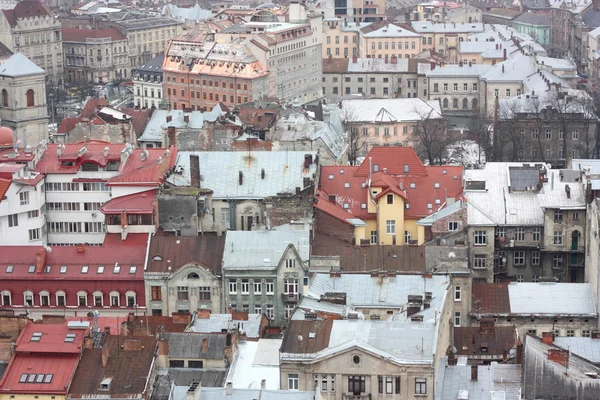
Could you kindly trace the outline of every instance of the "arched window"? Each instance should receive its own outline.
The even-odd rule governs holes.
[[[144,96],[147,97],[148,96],[148,92],[147,88],[144,88]]]
[[[4,107],[8,107],[8,93],[6,89],[3,89],[2,92],[2,106]]]
[[[29,291],[25,291],[23,295],[24,295],[24,305],[27,306],[32,306],[34,305],[33,298],[33,292]]]
[[[33,107],[34,105],[34,91],[31,89],[29,89],[26,93],[27,108],[28,107]]]
[[[56,301],[56,305],[59,306],[66,306],[66,293],[63,291],[57,291],[55,294]]]
[[[193,272],[189,274],[188,273],[187,279],[199,279],[199,275],[197,273]]]
[[[462,107],[463,109],[467,109],[468,107],[468,99],[466,98],[463,99],[463,103]]]
[[[11,292],[8,290],[3,290],[1,294],[2,296],[2,305],[5,306],[11,306],[12,304],[12,299]]]
[[[546,146],[545,151],[545,155],[546,159],[550,159],[552,155],[552,150],[551,146]]]
[[[444,109],[448,108],[448,100],[449,99],[445,98],[443,100],[443,107]]]
[[[111,291],[109,295],[110,297],[110,305],[113,307],[119,307],[120,305],[120,293],[116,291]]]
[[[453,101],[453,108],[456,109],[458,108],[458,99],[454,98]]]
[[[133,291],[127,291],[126,294],[127,307],[132,307],[137,306],[136,295],[137,294]]]
[[[48,291],[44,290],[43,290],[39,292],[40,304],[42,306],[50,306],[50,295]]]
[[[87,294],[85,291],[81,291],[77,292],[77,305],[81,307],[86,307],[88,303]]]
[[[472,101],[472,107],[473,109],[477,109],[478,107],[478,101],[475,97]]]
[[[97,307],[103,307],[103,293],[100,291],[94,291],[93,294],[94,306]]]

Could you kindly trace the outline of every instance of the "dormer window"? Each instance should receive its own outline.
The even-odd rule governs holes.
[[[30,267],[29,265],[28,273],[34,273],[35,271],[35,267],[36,266],[32,265]]]
[[[100,384],[99,390],[103,391],[107,391],[110,390],[110,383],[111,385],[112,378],[106,378],[102,380]]]
[[[161,261],[163,260],[161,256],[159,255],[155,255],[157,256],[154,256],[152,260],[155,261]]]
[[[199,279],[199,275],[197,273],[193,272],[189,274],[188,273],[187,279]]]
[[[86,265],[82,266],[81,273],[83,274],[87,274],[89,269],[89,266],[84,266]]]

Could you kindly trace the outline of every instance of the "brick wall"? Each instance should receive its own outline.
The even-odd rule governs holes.
[[[569,352],[568,350],[560,349],[552,349],[548,350],[548,359],[557,363],[565,367],[567,367],[569,358]]]
[[[313,196],[314,188],[311,186],[304,190],[298,195],[288,195],[276,196],[265,198],[265,212],[271,226],[278,226],[290,223],[293,220],[298,220],[304,218],[310,218],[313,214]],[[302,182],[297,183],[302,186]]]
[[[431,225],[431,229],[434,239],[437,235],[449,233],[448,228],[448,222],[453,221],[458,222],[458,231],[463,230],[467,225],[467,221],[466,208],[462,208],[462,209],[452,214],[445,217],[439,219]]]
[[[318,209],[315,209],[315,223],[316,229],[328,235],[341,240],[349,244],[353,244],[354,236],[354,230],[353,226],[343,222],[338,219],[331,216]]]

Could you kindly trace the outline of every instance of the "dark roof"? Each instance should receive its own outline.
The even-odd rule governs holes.
[[[122,108],[121,111],[131,116],[132,118],[132,123],[135,134],[139,138],[143,132],[153,112],[153,108],[142,109],[126,108]]]
[[[102,367],[102,348],[84,349],[75,374],[70,387],[69,394],[74,397],[92,394],[112,395],[111,398],[124,398],[143,393],[151,370],[156,347],[156,339],[152,336],[131,338],[107,335],[105,339],[104,346],[108,348],[109,356],[106,369]],[[127,341],[141,341],[141,350],[126,350],[128,345]],[[112,378],[109,390],[100,390],[100,383],[107,378]]]
[[[90,118],[96,114],[98,107],[105,106],[111,106],[107,99],[103,98],[89,98],[86,102],[82,111],[79,118]]]
[[[514,19],[514,22],[524,23],[526,24],[544,26],[550,26],[551,22],[550,16],[545,14],[529,12],[525,12],[520,15]]]
[[[224,387],[227,370],[206,370],[194,369],[172,368],[163,368],[158,370],[157,375],[157,384],[154,389],[152,396],[152,400],[170,400],[171,383],[180,386],[188,386],[195,382],[200,382],[201,387]]]
[[[169,350],[168,354],[170,358],[212,359],[219,360],[224,359],[224,352],[227,334],[178,333],[165,333],[161,336],[169,342]],[[207,351],[203,353],[202,348],[203,340],[207,340]]]
[[[0,58],[7,58],[14,54],[13,53],[13,52],[1,42],[0,43]]]
[[[278,110],[274,109],[241,108],[238,108],[238,116],[240,120],[245,126],[252,127],[253,130],[265,131],[271,128],[275,123],[277,119],[278,114]]]
[[[127,323],[127,328],[137,336],[141,336],[150,334],[154,334],[157,332],[184,332],[188,325],[188,321],[182,322],[176,322],[172,316],[138,316],[132,321]]]
[[[494,335],[485,335],[480,333],[480,327],[458,327],[454,328],[454,346],[457,350],[457,355],[463,355],[468,357],[479,356],[502,356],[517,346],[517,336],[515,326],[494,326]],[[481,349],[486,347],[486,351]]]
[[[492,8],[488,11],[484,11],[485,14],[489,15],[502,17],[507,19],[511,19],[521,14],[522,12],[517,9],[497,8]]]
[[[348,71],[348,67],[349,59],[345,58],[323,58],[322,65],[323,73],[344,73]]]
[[[582,19],[583,24],[586,28],[593,29],[600,27],[600,11],[595,11],[591,2],[586,9],[581,13]]]
[[[86,39],[91,38],[111,38],[112,41],[118,41],[127,39],[117,28],[93,29],[67,28],[62,28],[63,41],[68,42],[86,42]]]
[[[374,246],[355,246],[341,240],[333,237],[324,232],[317,229],[311,255],[320,256],[340,256],[340,266],[344,272],[369,272],[373,270],[398,271],[405,272],[425,272],[425,254],[423,246],[394,246],[390,245]]]
[[[328,348],[331,331],[333,326],[333,321],[329,320],[291,320],[282,343],[281,352],[286,353],[314,353]],[[315,333],[315,338],[310,338],[309,333]],[[303,340],[298,340],[301,335]]]
[[[2,378],[8,366],[8,363],[4,362],[0,362],[0,379]]]
[[[44,4],[39,1],[24,0],[17,3],[13,10],[2,10],[11,26],[16,26],[17,19],[22,19],[34,17],[39,16],[52,16],[51,12]]]
[[[191,237],[171,236],[155,236],[151,239],[147,272],[167,272],[169,266],[174,271],[185,264],[196,262],[219,276],[221,273],[221,264],[225,242],[225,235],[221,236],[208,235]],[[171,262],[167,264],[167,260]]]
[[[78,123],[81,122],[80,118],[64,118],[61,122],[60,126],[58,127],[57,134],[68,134],[71,130],[75,128]]]
[[[472,312],[478,314],[510,314],[510,303],[508,287],[508,283],[472,283]]]
[[[138,72],[157,72],[162,74],[162,67],[164,60],[165,55],[161,54],[153,58],[149,61],[137,69]]]
[[[528,9],[535,10],[546,10],[551,8],[551,4],[550,4],[549,0],[521,0],[522,4],[524,8],[525,9],[530,10]]]

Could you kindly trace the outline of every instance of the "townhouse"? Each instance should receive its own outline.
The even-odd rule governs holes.
[[[360,42],[360,30],[370,23],[351,22],[336,17],[334,18],[325,18],[323,21],[323,26],[322,30],[323,34],[322,43],[322,57],[326,58],[330,56],[337,58],[343,57],[346,58],[359,55],[358,51]]]
[[[136,108],[148,108],[157,109],[165,107],[165,102],[163,88],[163,74],[162,67],[164,63],[165,54],[162,54],[155,57],[137,69],[133,81],[133,101]]]
[[[422,42],[421,47],[422,51],[429,50],[434,50],[444,56],[450,62],[457,63],[457,49],[461,41],[466,41],[469,34],[484,32],[484,26],[482,22],[462,23],[437,23],[426,21],[413,21],[411,23],[413,30],[421,35]]]
[[[392,23],[374,23],[360,30],[359,56],[362,58],[383,58],[388,59],[394,56],[401,58],[411,58],[422,52],[422,35],[411,30]]]

